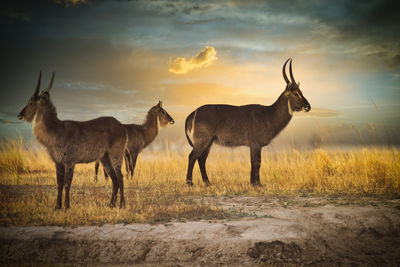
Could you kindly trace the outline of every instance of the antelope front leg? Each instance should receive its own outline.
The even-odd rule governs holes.
[[[99,167],[99,163],[98,159],[95,163],[95,172],[94,181],[97,182],[98,172]]]
[[[131,157],[131,162],[130,167],[131,177],[133,180],[134,172],[137,160],[139,154],[138,153],[134,153]]]
[[[69,193],[72,181],[74,170],[74,165],[70,166],[66,166],[65,169],[65,201],[64,205],[65,209],[69,209],[70,206]]]
[[[65,169],[64,165],[57,163],[54,165],[56,166],[57,184],[57,190],[58,188],[57,195],[57,200],[56,204],[55,209],[61,209],[62,201],[62,193],[64,185],[64,181]]]
[[[115,170],[117,177],[117,182],[120,193],[120,208],[121,208],[125,207],[124,190],[123,176],[121,170],[120,171],[121,167],[116,165]]]
[[[129,179],[130,169],[131,162],[131,158],[130,154],[128,150],[125,150],[124,160],[126,172],[127,174],[127,179]],[[132,179],[132,176],[131,177]]]
[[[251,156],[251,176],[250,180],[252,185],[259,186],[261,186],[259,172],[261,160],[261,147],[257,146],[255,146],[250,148]]]

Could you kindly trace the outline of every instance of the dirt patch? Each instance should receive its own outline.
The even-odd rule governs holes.
[[[64,227],[51,226],[33,227],[0,227],[0,263],[40,263],[93,264],[198,265],[263,265],[268,264],[280,266],[293,265],[400,265],[400,211],[397,207],[399,200],[376,201],[372,198],[362,204],[338,198],[334,201],[326,198],[300,198],[290,199],[255,197],[212,197],[195,200],[220,208],[233,215],[227,219],[190,222],[175,222],[154,225],[146,224]]]

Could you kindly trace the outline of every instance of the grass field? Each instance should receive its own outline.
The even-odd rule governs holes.
[[[111,196],[111,180],[104,180],[101,169],[98,182],[94,182],[94,164],[79,164],[76,168],[71,190],[71,210],[54,210],[56,198],[56,177],[54,165],[45,151],[26,149],[21,139],[11,139],[0,143],[0,225],[62,225],[147,222],[194,219],[224,218],[225,212],[217,208],[208,206],[196,200],[202,197],[243,195],[241,196],[274,196],[345,195],[362,196],[369,195],[391,197],[398,197],[400,193],[400,151],[395,148],[367,148],[350,151],[334,151],[321,149],[306,151],[295,150],[276,152],[270,152],[264,147],[260,172],[262,187],[252,187],[249,182],[250,168],[249,152],[247,148],[240,148],[232,150],[213,148],[207,162],[207,169],[212,186],[204,187],[197,164],[195,168],[193,179],[195,186],[189,187],[185,185],[186,168],[188,151],[177,152],[173,151],[144,151],[139,157],[133,181],[125,179],[125,188],[126,208],[122,209],[107,207]]]

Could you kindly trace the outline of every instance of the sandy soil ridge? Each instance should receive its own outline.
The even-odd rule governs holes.
[[[221,264],[240,265],[251,265],[268,263],[275,265],[299,264],[304,265],[350,265],[354,264],[369,265],[400,265],[400,210],[395,208],[377,207],[359,207],[326,205],[319,207],[285,208],[280,207],[268,210],[268,215],[264,218],[245,218],[234,221],[217,221],[179,222],[155,225],[143,224],[66,227],[8,227],[0,228],[0,262],[17,263],[25,262],[52,263],[104,264],[129,264],[202,265],[217,265]]]

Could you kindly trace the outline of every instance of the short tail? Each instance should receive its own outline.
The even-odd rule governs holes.
[[[194,115],[196,111],[192,112],[186,119],[185,124],[185,134],[189,144],[193,147],[193,145],[192,141],[189,136],[188,134],[189,134],[192,129],[193,125],[192,120],[194,119]]]

